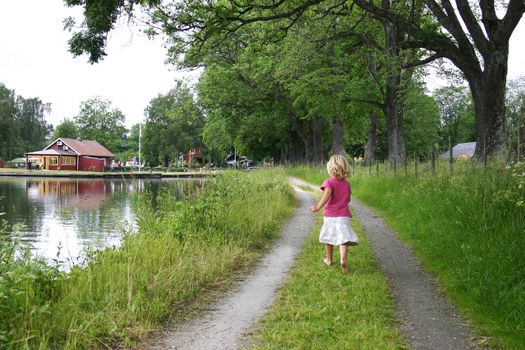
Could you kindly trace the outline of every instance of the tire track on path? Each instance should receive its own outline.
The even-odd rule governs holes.
[[[186,324],[182,324],[174,330],[158,335],[150,344],[148,348],[153,350],[176,349],[196,349],[203,350],[212,349],[231,350],[245,347],[249,341],[249,333],[273,302],[277,289],[281,287],[285,280],[296,256],[300,251],[305,239],[311,231],[314,217],[307,208],[313,204],[313,199],[310,194],[294,186],[295,192],[300,204],[292,218],[286,223],[282,229],[280,237],[276,239],[270,251],[263,257],[254,271],[229,292],[210,307],[211,312]]]

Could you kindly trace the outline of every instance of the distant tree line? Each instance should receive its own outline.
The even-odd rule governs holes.
[[[25,98],[16,94],[15,91],[8,88],[2,83],[0,83],[0,160],[8,161],[21,156],[29,150],[41,149],[45,144],[53,127],[46,120],[46,115],[50,109],[50,105],[41,101],[39,98]]]
[[[0,160],[7,161],[23,156],[27,152],[39,150],[58,138],[79,138],[87,140],[95,140],[114,153],[117,161],[125,161],[130,158],[138,157],[140,125],[136,124],[129,129],[125,126],[125,115],[118,108],[114,108],[111,101],[100,97],[88,98],[80,104],[78,113],[74,116],[64,118],[55,128],[45,120],[51,109],[51,104],[42,102],[39,98],[26,98],[16,95],[14,91],[7,88],[4,84],[0,84]],[[201,135],[204,122],[203,114],[189,88],[181,82],[177,82],[172,90],[153,99],[145,110],[146,121],[142,127],[143,142],[142,147],[142,159],[152,166],[167,165],[179,159],[181,154],[192,148],[202,147]]]

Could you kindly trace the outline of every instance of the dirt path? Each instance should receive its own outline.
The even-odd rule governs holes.
[[[210,313],[187,324],[182,325],[173,331],[162,334],[154,340],[148,349],[197,349],[201,350],[212,349],[219,349],[223,350],[245,348],[249,339],[249,331],[263,315],[268,307],[272,304],[276,290],[282,285],[297,254],[301,249],[305,238],[310,232],[314,217],[307,208],[314,203],[309,193],[296,188],[296,195],[300,201],[300,205],[295,214],[284,226],[280,237],[274,242],[274,246],[261,261],[258,268],[249,276],[213,305]]]
[[[413,349],[445,350],[474,349],[480,348],[476,345],[476,337],[466,325],[465,321],[459,316],[457,311],[445,297],[440,293],[435,281],[421,266],[407,245],[399,240],[395,232],[372,210],[353,198],[351,204],[352,212],[359,220],[364,229],[382,269],[388,280],[397,306],[397,314],[400,321],[402,332]],[[302,182],[302,186],[306,186],[318,191],[315,186]]]

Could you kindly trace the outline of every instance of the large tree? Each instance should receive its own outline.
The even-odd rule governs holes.
[[[56,127],[51,138],[51,140],[55,140],[58,138],[75,138],[79,136],[79,132],[74,120],[68,118],[64,118]]]
[[[0,83],[0,160],[10,160],[15,156],[20,153],[18,146],[19,136],[18,138],[19,128],[16,122],[16,115],[15,92],[9,89],[3,84]]]
[[[398,12],[381,8],[365,0],[353,0],[356,4],[377,17],[396,24],[408,34],[400,44],[404,48],[418,48],[426,50],[427,54],[417,62],[408,63],[411,65],[425,64],[440,58],[447,58],[462,72],[470,87],[475,108],[477,141],[479,145],[486,143],[485,147],[476,147],[476,153],[479,157],[484,149],[490,154],[501,150],[505,144],[505,90],[507,75],[509,44],[510,38],[525,11],[525,2],[521,0],[511,0],[501,3],[490,0],[481,0],[477,2],[470,2],[466,0],[457,0],[453,3],[449,0],[423,0],[425,19],[414,21],[410,12]],[[415,7],[420,2],[414,2]]]
[[[38,150],[45,146],[45,142],[46,142],[52,129],[51,125],[47,123],[45,116],[51,109],[51,105],[48,103],[44,103],[38,98],[25,98],[18,96],[16,101],[17,109],[17,121],[19,125],[20,136],[24,150]]]
[[[466,86],[450,86],[437,89],[432,93],[439,109],[440,115],[440,145],[443,150],[449,148],[449,136],[454,144],[466,142],[471,142],[475,140],[475,116],[472,98],[470,92]]]
[[[0,83],[0,159],[9,160],[13,158],[23,156],[24,152],[34,151],[40,149],[45,145],[52,127],[45,119],[46,114],[50,109],[50,105],[42,102],[39,98],[26,98],[16,95],[14,90],[10,90],[4,85]]]
[[[151,100],[149,105],[146,109],[146,123],[144,133],[144,142],[143,147],[146,161],[151,165],[155,166],[161,164],[167,166],[172,162],[177,162],[181,154],[191,149],[202,145],[201,137],[204,120],[202,112],[195,102],[191,91],[183,82],[178,81],[173,89],[166,94],[160,94],[155,98]]]
[[[504,118],[505,112],[504,97],[507,73],[509,39],[525,11],[524,0],[505,0],[501,7],[502,16],[498,16],[498,3],[492,0],[482,0],[476,3],[465,0],[457,0],[453,3],[449,0],[424,0],[405,3],[398,1],[382,1],[379,5],[365,0],[342,1],[326,0],[241,2],[235,1],[197,2],[185,2],[150,0],[139,1],[125,0],[116,2],[77,0],[65,0],[69,6],[79,5],[85,8],[86,21],[82,30],[73,34],[69,47],[75,55],[89,53],[91,62],[96,62],[104,56],[107,35],[122,14],[132,15],[134,6],[140,3],[149,15],[147,21],[151,26],[150,33],[154,34],[158,28],[168,36],[172,46],[170,51],[174,56],[204,47],[211,37],[218,35],[226,37],[244,26],[260,21],[275,21],[277,28],[287,30],[306,13],[316,12],[321,16],[349,16],[352,2],[385,23],[387,39],[391,41],[387,48],[392,53],[403,48],[425,49],[428,54],[416,62],[402,62],[406,67],[430,62],[438,58],[446,58],[461,70],[470,87],[475,105],[477,139],[480,144],[486,140],[486,151],[493,154],[504,146]],[[397,73],[393,72],[391,83],[395,83]],[[69,21],[71,29],[74,22]]]
[[[127,133],[127,130],[124,124],[125,120],[124,114],[118,109],[111,106],[111,101],[103,99],[99,97],[94,97],[82,102],[81,102],[79,114],[74,119],[79,131],[81,137],[85,139],[94,140],[98,142],[112,152],[119,152],[123,150],[124,146],[124,138]]]

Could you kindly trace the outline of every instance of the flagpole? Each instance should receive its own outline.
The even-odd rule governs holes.
[[[141,170],[141,139],[142,135],[141,128],[141,123],[139,123],[139,158],[138,156],[139,160],[139,165],[138,163],[139,173]]]

